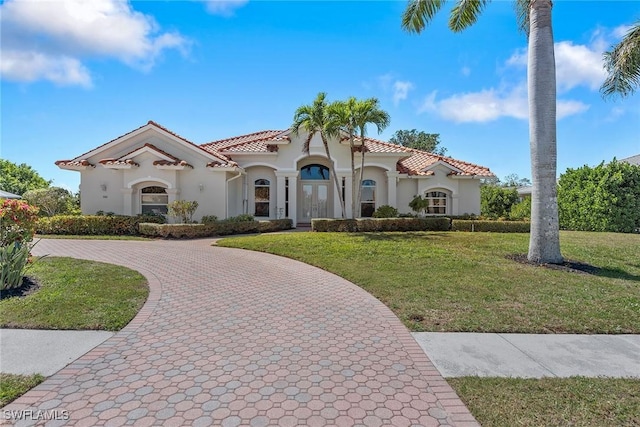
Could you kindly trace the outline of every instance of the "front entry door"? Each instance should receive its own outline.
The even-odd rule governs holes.
[[[328,184],[324,183],[304,183],[302,186],[302,207],[301,222],[310,222],[312,218],[327,218],[328,210]]]

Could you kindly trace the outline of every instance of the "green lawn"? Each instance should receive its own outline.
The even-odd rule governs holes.
[[[37,260],[27,271],[27,275],[35,278],[41,285],[40,290],[21,298],[14,297],[0,301],[0,327],[46,329],[68,329],[85,330],[89,329],[115,331],[120,330],[133,318],[143,305],[148,295],[148,289],[146,279],[136,271],[120,266],[69,258],[48,257]]]
[[[0,407],[3,407],[30,389],[41,383],[45,378],[39,374],[30,375],[28,376],[0,373]]]
[[[506,258],[509,254],[525,254],[528,248],[528,234],[471,233],[455,232],[377,233],[307,233],[301,232],[228,238],[219,241],[217,245],[264,251],[297,259],[335,273],[359,285],[382,301],[413,331],[453,331],[543,333],[640,333],[640,235],[605,233],[561,232],[561,245],[564,258],[590,264],[601,269],[595,274],[582,274],[522,264]]]
[[[482,426],[487,427],[519,426],[524,427],[553,426],[584,426],[605,427],[640,426],[640,380],[621,379],[585,378],[578,377],[570,378],[522,379],[465,377],[446,380],[456,391]]]

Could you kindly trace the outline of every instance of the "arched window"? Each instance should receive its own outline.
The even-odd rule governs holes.
[[[447,208],[447,193],[440,191],[431,191],[426,193],[426,197],[425,197],[428,202],[428,206],[426,212],[428,214],[446,214]]]
[[[363,180],[362,185],[361,210],[361,217],[371,217],[375,211],[376,207],[376,181],[372,180]]]
[[[302,167],[300,171],[300,180],[329,180],[330,178],[329,168],[325,166],[317,164],[314,164]]]
[[[255,208],[254,212],[254,216],[259,217],[270,217],[270,181],[266,179],[258,179],[254,181]]]
[[[167,214],[168,210],[167,206],[168,204],[168,195],[165,188],[158,186],[149,186],[141,189],[141,214]]]

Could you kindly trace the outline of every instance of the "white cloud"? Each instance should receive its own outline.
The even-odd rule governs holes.
[[[477,122],[481,123],[493,121],[503,117],[509,117],[524,120],[528,119],[528,108],[527,89],[525,83],[508,89],[491,89],[461,94],[456,94],[445,99],[437,100],[435,91],[427,96],[418,110],[419,113],[428,112],[435,113],[444,119],[459,123],[470,122]],[[558,100],[556,110],[558,120],[559,119],[588,110],[589,106],[579,101],[567,100]]]
[[[158,25],[152,17],[134,10],[127,0],[71,0],[49,1],[9,0],[0,5],[3,42],[2,47],[3,62],[8,55],[12,60],[12,65],[8,67],[2,66],[2,77],[25,82],[44,79],[60,84],[77,84],[87,86],[90,82],[89,72],[81,62],[86,57],[98,57],[113,58],[131,66],[146,70],[152,68],[159,55],[167,49],[178,49],[184,54],[190,42],[177,32],[160,32]],[[56,73],[41,72],[43,62],[56,65]],[[14,70],[22,70],[20,75]]]
[[[617,39],[622,39],[631,30],[632,26],[633,25],[621,25],[617,27],[612,31],[613,36]]]
[[[243,7],[249,0],[204,0],[206,4],[206,8],[209,13],[226,17],[229,17],[234,15],[236,9]]]
[[[394,89],[393,98],[393,102],[396,107],[401,100],[407,100],[408,92],[415,87],[412,82],[406,81],[395,81],[393,85],[393,91]]]

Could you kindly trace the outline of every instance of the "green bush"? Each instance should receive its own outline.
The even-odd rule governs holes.
[[[461,220],[453,219],[451,229],[452,231],[483,232],[512,233],[530,233],[530,223],[522,221],[502,221],[480,220]]]
[[[512,206],[518,202],[518,194],[516,188],[510,188],[500,187],[493,185],[483,185],[481,188],[481,215],[491,218],[495,218],[508,217]]]
[[[0,205],[0,246],[6,246],[14,242],[30,242],[33,238],[35,232],[38,219],[38,208],[30,205],[22,200],[17,200],[5,199]]]
[[[399,216],[399,212],[396,208],[389,205],[383,205],[379,207],[378,207],[374,213],[373,212],[373,217],[376,218],[395,218]]]
[[[531,215],[531,198],[526,196],[522,201],[517,203],[512,206],[509,216],[510,220],[521,220],[530,219]]]
[[[603,231],[631,233],[640,230],[640,166],[619,162],[615,160],[607,164],[603,163],[593,168],[586,166],[576,169],[568,169],[560,178],[558,184],[558,202],[560,227],[564,229],[588,231]]]
[[[206,215],[201,218],[201,223],[204,224],[208,224],[213,223],[218,221],[218,217],[214,215]]]
[[[5,290],[16,288],[21,286],[25,270],[30,258],[30,247],[28,243],[13,242],[5,246],[0,246],[0,289]]]
[[[236,216],[227,218],[227,219],[222,220],[222,221],[234,223],[239,222],[248,222],[255,221],[254,216],[249,214],[243,214]]]
[[[49,218],[40,218],[37,225],[37,234],[43,234],[66,235],[139,235],[138,225],[141,223],[165,223],[164,217],[157,215],[117,216],[106,216],[90,215],[74,216],[66,215],[64,216],[56,216]]]
[[[292,228],[292,219],[280,219],[278,220],[250,221],[222,221],[212,222],[205,224],[161,224],[143,223],[139,225],[140,234],[151,237],[172,238],[194,238],[236,234],[273,232]]]
[[[197,201],[176,200],[168,205],[168,212],[170,216],[177,218],[181,221],[182,224],[188,224],[193,222],[192,217],[199,205]]]
[[[445,217],[428,217],[426,218],[370,218],[353,220],[351,219],[312,219],[312,231],[321,232],[364,232],[387,231],[448,231],[450,228],[450,219]]]

